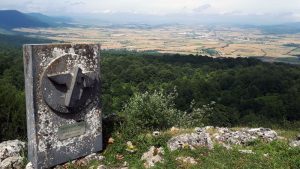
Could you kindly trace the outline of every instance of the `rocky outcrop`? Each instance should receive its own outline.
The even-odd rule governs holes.
[[[229,150],[232,145],[245,145],[255,140],[260,139],[266,142],[270,142],[279,139],[279,137],[275,131],[267,128],[247,128],[233,129],[218,127],[208,126],[202,128],[198,127],[191,133],[179,134],[185,129],[180,129],[173,127],[171,132],[175,136],[170,139],[167,143],[168,148],[172,151],[187,148],[192,150],[199,147],[206,147],[209,149],[213,149],[214,143],[222,145]],[[0,169],[18,169],[24,168],[23,163],[23,158],[20,154],[24,153],[25,143],[18,140],[14,140],[0,143]],[[164,151],[162,147],[159,148],[152,146],[149,150],[142,155],[141,160],[143,160],[145,169],[155,166],[155,164],[164,161],[163,155]],[[99,162],[103,161],[104,156],[94,153],[82,158],[64,164],[56,166],[55,169],[60,169],[68,167],[69,165],[81,167],[87,166],[93,159]],[[181,165],[195,165],[198,163],[193,157],[179,157],[175,160]],[[126,150],[132,153],[136,152],[138,149],[134,146],[132,142],[128,141]],[[300,147],[300,134],[296,139],[290,142],[290,146],[295,147]],[[243,154],[255,154],[255,152],[249,149],[240,149],[239,152]],[[155,130],[150,137],[158,137],[164,133]],[[125,160],[124,165],[114,168],[117,169],[126,169],[129,167],[127,162]],[[125,159],[123,154],[116,154],[116,159],[121,160]],[[33,169],[31,163],[27,163],[26,169]],[[98,165],[99,169],[108,168],[103,165]],[[263,155],[267,157],[268,153]],[[110,143],[113,144],[114,140]]]
[[[183,134],[172,138],[167,142],[168,146],[171,151],[184,148],[188,148],[193,149],[197,147],[207,147],[212,150],[213,146],[213,139],[217,143],[223,145],[228,149],[230,149],[230,145],[245,145],[249,143],[258,139],[261,139],[267,142],[273,141],[278,138],[277,133],[273,130],[266,128],[243,128],[239,130],[235,131],[227,128],[221,128],[217,127],[215,128],[211,126],[209,126],[202,128],[196,127],[193,133],[187,134]]]
[[[151,147],[150,147],[149,151],[145,152],[141,158],[141,160],[145,160],[144,167],[147,168],[153,167],[156,163],[161,162],[163,161],[163,157],[162,156],[164,153],[164,151],[162,147],[158,148],[157,148],[153,146]]]
[[[227,128],[215,128],[217,129],[217,133],[214,136],[217,141],[222,143],[240,145],[244,145],[250,142],[254,141],[258,139],[261,139],[268,142],[273,141],[277,139],[277,133],[273,130],[266,128],[253,128],[249,129],[247,128],[243,128],[237,131],[233,131]]]
[[[185,134],[184,134],[174,137],[169,140],[167,144],[170,150],[173,151],[178,149],[187,148],[194,149],[197,147],[207,147],[211,149],[213,148],[213,144],[211,138],[208,133],[202,132],[197,133]]]
[[[21,141],[17,140],[10,140],[12,141],[7,141],[0,143],[0,168],[3,169],[19,169],[23,168],[23,158],[20,154],[24,153],[25,143]]]
[[[250,134],[250,133],[242,131],[232,131],[228,129],[218,129],[219,133],[216,133],[214,136],[216,141],[227,144],[234,144],[238,145],[245,144],[249,142],[253,141],[257,139],[257,137]]]
[[[257,136],[259,138],[264,140],[265,141],[270,142],[276,140],[277,140],[278,136],[277,132],[268,128],[255,128],[249,129],[245,128],[244,130],[243,128],[244,132],[246,132],[252,135],[253,136]]]

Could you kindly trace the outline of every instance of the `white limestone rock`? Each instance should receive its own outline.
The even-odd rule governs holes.
[[[208,147],[209,149],[213,149],[213,144],[211,138],[209,134],[204,132],[200,132],[202,133],[198,133],[184,134],[174,137],[169,140],[167,144],[169,149],[172,151],[188,147],[191,149],[193,149],[197,147]]]
[[[277,131],[272,130],[268,128],[253,128],[251,129],[245,130],[249,133],[253,135],[255,135],[265,140],[265,141],[269,141],[268,142],[276,140],[278,136],[276,132]]]
[[[205,128],[195,127],[194,131],[197,133],[200,133],[205,132]]]
[[[7,141],[0,143],[0,169],[19,169],[23,168],[23,157],[21,157],[22,152],[23,152],[25,147],[25,143],[19,140],[9,140],[11,141]]]
[[[261,139],[265,141],[270,142],[278,139],[278,137],[277,133],[273,130],[266,128],[250,128],[252,129],[244,128],[237,131],[231,131],[230,129],[226,128],[217,128],[218,134],[214,138],[219,142],[229,144],[240,145],[244,145],[257,139]]]
[[[217,132],[221,134],[230,132],[230,129],[222,127],[216,127],[217,131]]]
[[[19,140],[12,140],[8,141],[5,141],[1,143],[0,144],[0,162],[4,160],[9,157],[20,156],[20,155],[24,150],[25,146],[25,142],[23,142]]]
[[[192,157],[188,157],[190,156],[186,157],[177,157],[176,159],[177,161],[186,165],[188,164],[189,165],[193,165],[197,164],[197,161]]]
[[[224,143],[238,145],[245,144],[249,142],[253,141],[257,139],[257,137],[253,136],[250,134],[246,132],[240,131],[228,131],[230,132],[225,132],[220,135],[217,140]]]
[[[158,148],[157,148],[153,146],[151,146],[149,150],[150,151],[145,152],[140,159],[145,161],[144,166],[146,168],[150,168],[154,166],[155,166],[155,164],[159,162],[163,162],[163,158],[162,156],[164,153],[164,151],[162,147]]]
[[[102,161],[104,158],[104,156],[94,153],[93,153],[83,158],[89,162],[93,160]]]
[[[300,147],[300,140],[293,140],[295,141],[291,141],[289,145],[292,147]]]
[[[25,169],[34,169],[31,162],[30,162],[26,165]]]
[[[5,159],[1,162],[0,167],[2,169],[22,169],[23,167],[23,157],[19,156],[11,156],[13,157],[9,157]]]
[[[100,165],[96,168],[99,169],[106,169],[108,168],[104,165]]]

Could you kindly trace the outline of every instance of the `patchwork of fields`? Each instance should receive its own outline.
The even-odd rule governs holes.
[[[59,28],[24,28],[14,29],[17,31],[33,37],[39,37],[68,42],[97,42],[101,43],[103,49],[124,49],[142,51],[155,51],[165,53],[198,54],[202,54],[217,57],[248,57],[252,56],[257,57],[262,57],[269,61],[283,58],[296,59],[300,54],[300,34],[267,34],[258,29],[252,28],[225,27],[221,26],[208,27],[206,26],[164,26],[148,28],[142,28],[137,26],[127,27],[81,27],[73,28],[69,27]]]

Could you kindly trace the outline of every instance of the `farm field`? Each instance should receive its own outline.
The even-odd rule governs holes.
[[[297,59],[300,54],[300,34],[268,34],[263,32],[259,29],[251,28],[245,28],[218,26],[211,27],[205,26],[165,26],[141,28],[137,26],[127,27],[110,27],[106,26],[100,27],[73,27],[51,28],[22,28],[14,29],[14,31],[24,33],[28,36],[33,37],[40,37],[55,40],[69,42],[97,42],[102,44],[102,49],[122,49],[142,51],[155,51],[163,53],[198,54],[206,55],[216,57],[262,57],[268,60],[287,58]]]

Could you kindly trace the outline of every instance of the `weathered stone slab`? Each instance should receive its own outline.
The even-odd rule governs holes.
[[[102,150],[102,129],[100,99],[100,68],[99,64],[100,54],[100,46],[93,44],[46,44],[44,45],[24,45],[24,65],[27,115],[28,141],[28,157],[35,169],[47,168]]]

